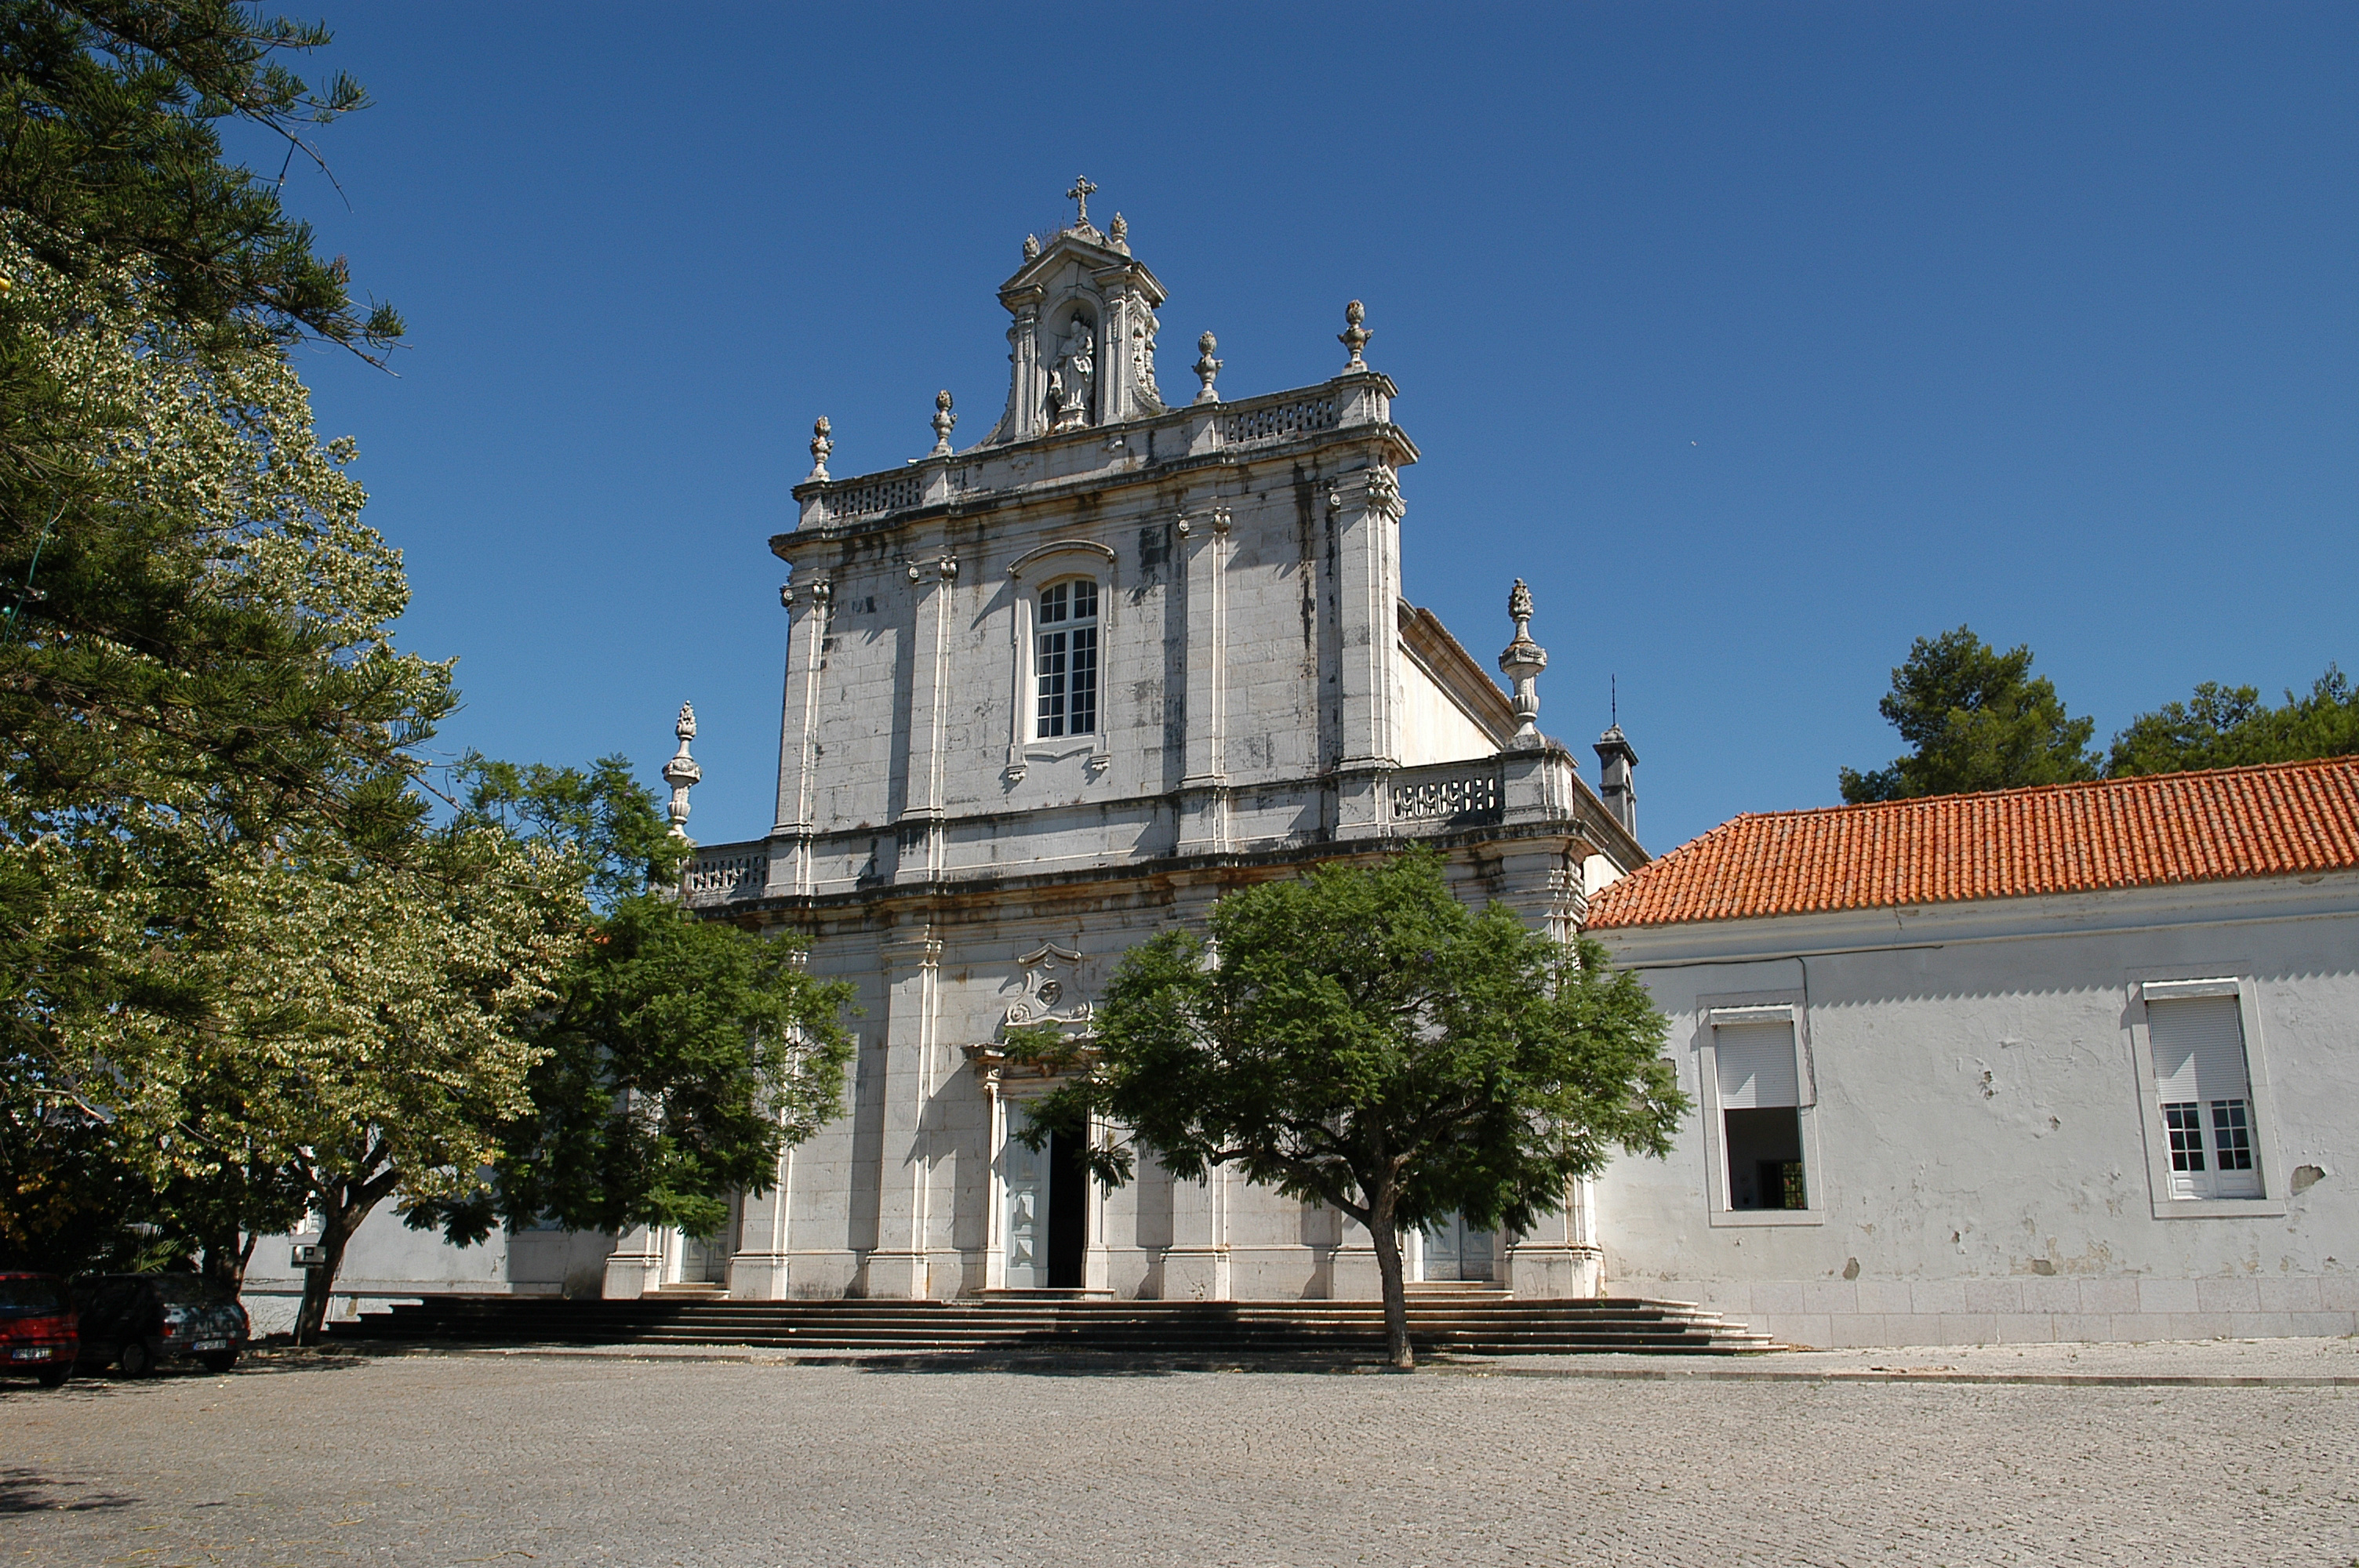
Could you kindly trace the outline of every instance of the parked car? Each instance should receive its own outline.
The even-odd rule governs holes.
[[[95,1368],[117,1362],[126,1377],[145,1377],[166,1360],[193,1357],[212,1371],[226,1371],[235,1363],[250,1334],[249,1319],[232,1293],[193,1274],[151,1273],[147,1274],[84,1276],[74,1282],[73,1299],[79,1316],[80,1364]]]
[[[0,1271],[0,1373],[33,1372],[43,1388],[57,1388],[68,1379],[77,1361],[79,1349],[75,1318],[65,1281],[50,1274]]]

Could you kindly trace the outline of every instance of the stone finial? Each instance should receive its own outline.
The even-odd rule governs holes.
[[[826,467],[827,460],[832,450],[830,421],[824,415],[815,420],[810,447],[814,467],[806,481],[827,481],[831,477]]]
[[[1129,254],[1127,240],[1127,224],[1125,216],[1118,211],[1114,217],[1109,228],[1108,236],[1112,248],[1125,254]]]
[[[1348,349],[1350,358],[1345,368],[1346,373],[1367,370],[1362,352],[1374,334],[1363,327],[1365,313],[1363,302],[1354,298],[1348,302],[1345,310],[1347,328],[1337,340]]]
[[[673,836],[686,840],[685,826],[690,813],[689,792],[701,779],[701,769],[690,754],[690,744],[698,730],[691,703],[683,702],[675,728],[679,748],[663,768],[661,775],[672,790],[668,810]]]
[[[1024,239],[1022,246],[1022,254],[1025,261],[1028,262],[1038,258],[1041,252],[1041,243],[1036,235],[1027,232]]]
[[[950,441],[951,432],[956,423],[956,417],[952,411],[952,395],[946,389],[938,392],[935,401],[936,411],[930,422],[937,436],[937,441],[929,455],[938,457],[952,455]]]
[[[1192,403],[1199,405],[1218,403],[1221,399],[1214,388],[1214,381],[1223,362],[1213,355],[1218,343],[1213,333],[1206,331],[1199,339],[1200,358],[1192,368],[1201,383],[1201,389]]]
[[[1540,704],[1537,692],[1537,677],[1547,666],[1547,653],[1528,636],[1528,624],[1533,615],[1533,601],[1527,585],[1517,578],[1509,595],[1508,612],[1516,626],[1515,637],[1499,656],[1499,667],[1514,685],[1513,705],[1519,726],[1508,743],[1511,750],[1527,750],[1538,747],[1543,741],[1535,723]]]
[[[1075,184],[1066,193],[1067,198],[1076,201],[1078,210],[1076,229],[1084,232],[1090,231],[1087,211],[1087,199],[1099,189],[1085,177],[1077,177]]]

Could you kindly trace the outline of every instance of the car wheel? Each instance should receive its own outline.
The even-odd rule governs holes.
[[[155,1357],[142,1339],[132,1339],[125,1344],[119,1357],[122,1373],[128,1378],[136,1379],[147,1377],[155,1368]]]
[[[226,1373],[236,1364],[239,1353],[234,1350],[204,1354],[201,1357],[202,1365],[212,1373]]]
[[[73,1369],[71,1363],[42,1368],[38,1374],[39,1385],[45,1389],[54,1389],[61,1386],[67,1381]]]

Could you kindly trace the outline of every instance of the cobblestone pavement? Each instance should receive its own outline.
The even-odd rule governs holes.
[[[2359,1388],[1608,1379],[1482,1374],[912,1372],[723,1360],[437,1355],[260,1359],[230,1375],[0,1385],[0,1564],[603,1563],[719,1564],[1351,1563],[1874,1564],[2353,1564],[2359,1557]]]

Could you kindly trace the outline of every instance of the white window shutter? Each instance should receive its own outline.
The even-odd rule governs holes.
[[[2202,996],[2147,1002],[2148,1033],[2158,1098],[2163,1104],[2250,1099],[2249,1080],[2237,999],[2233,996]]]
[[[1801,1103],[1793,1024],[1786,1022],[1716,1025],[1714,1033],[1720,1106],[1724,1110],[1797,1107]]]

